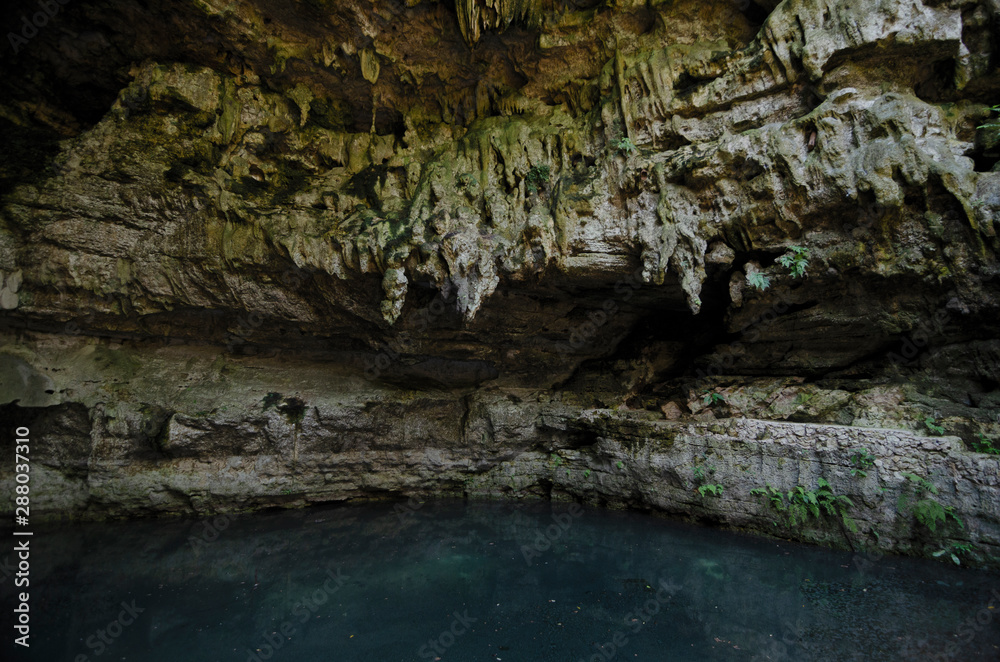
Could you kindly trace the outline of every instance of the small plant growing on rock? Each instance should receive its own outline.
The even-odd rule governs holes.
[[[620,153],[627,156],[635,152],[637,148],[634,144],[629,137],[624,137],[617,142],[616,146]]]
[[[1000,449],[995,446],[993,441],[980,432],[976,434],[977,439],[972,442],[972,448],[974,452],[1000,455]]]
[[[850,461],[852,468],[850,471],[853,477],[861,476],[862,477],[867,477],[867,470],[874,466],[875,461],[875,457],[869,453],[868,448],[862,448],[850,457]]]
[[[707,468],[707,475],[714,475],[716,468],[712,464],[706,467],[698,465],[693,467],[692,472],[695,483],[699,485],[703,484],[707,478],[706,473]]]
[[[915,474],[908,472],[901,475],[913,485],[914,492],[913,497],[916,501],[912,504],[912,512],[919,523],[929,529],[931,533],[936,533],[938,523],[944,523],[950,516],[961,528],[965,528],[962,520],[956,515],[953,506],[942,506],[933,496],[939,493],[938,489],[926,479]],[[908,501],[906,493],[900,495],[899,501],[897,505],[900,512],[905,511]]]
[[[765,488],[756,488],[750,490],[750,494],[756,496],[766,497],[771,508],[781,513],[787,512],[788,508],[785,502],[783,494],[781,491],[774,488],[768,483]]]
[[[801,246],[790,246],[788,252],[777,259],[781,266],[789,270],[790,274],[795,278],[804,276],[809,263],[808,257],[809,249]]]
[[[815,494],[816,503],[827,515],[840,517],[844,525],[853,532],[857,531],[856,523],[847,515],[847,508],[852,508],[854,505],[849,497],[842,495],[837,495],[833,492],[829,483],[823,478],[818,478]],[[811,514],[816,517],[819,516],[811,509]]]
[[[795,396],[794,404],[800,406],[804,406],[808,405],[811,400],[816,396],[816,393],[810,393],[800,392]]]
[[[978,126],[977,128],[982,129],[991,129],[1000,130],[1000,117],[994,118],[986,123]],[[1000,105],[994,105],[990,110],[994,113],[1000,115]]]
[[[531,193],[535,193],[546,184],[548,183],[550,175],[550,168],[547,164],[540,166],[533,166],[529,171],[526,178],[526,188]]]
[[[746,281],[748,285],[760,291],[766,290],[770,285],[770,278],[760,271],[756,271],[746,275]]]
[[[960,556],[973,556],[972,547],[974,546],[970,543],[954,543],[931,554],[936,558],[948,554],[951,560],[957,565],[961,566]]]
[[[945,522],[948,516],[952,517],[964,529],[961,519],[954,514],[952,507],[943,507],[940,503],[932,499],[928,498],[916,502],[913,507],[913,513],[919,523],[927,527],[932,533],[936,533],[936,527],[938,522]]]
[[[764,488],[751,489],[751,495],[766,497],[771,508],[785,516],[785,527],[792,528],[806,523],[810,518],[821,519],[823,515],[839,518],[845,528],[853,532],[857,532],[857,525],[848,513],[848,509],[854,507],[853,501],[848,496],[835,494],[828,481],[819,477],[816,490],[807,490],[800,485],[785,493],[768,485]]]
[[[933,434],[938,436],[943,435],[945,431],[944,428],[938,425],[936,419],[932,416],[927,416],[924,420],[925,425],[929,431]]]
[[[706,390],[703,397],[703,404],[709,406],[713,406],[717,404],[725,404],[725,398],[720,394],[715,392],[711,392]]]
[[[724,486],[720,484],[705,484],[698,487],[697,490],[702,497],[705,497],[708,493],[715,497],[721,497],[724,489]]]

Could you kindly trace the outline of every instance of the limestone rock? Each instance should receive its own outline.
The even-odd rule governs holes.
[[[1000,439],[1000,302],[998,138],[988,124],[1000,90],[995,68],[1000,6],[994,1],[885,0],[878,5],[842,0],[542,3],[531,0],[465,0],[455,3],[355,0],[311,5],[167,0],[161,3],[100,3],[69,13],[2,61],[0,116],[0,416],[50,432],[38,512],[92,517],[274,506],[292,480],[303,503],[398,493],[566,496],[656,508],[765,531],[767,518],[740,483],[737,501],[712,514],[694,502],[684,471],[697,453],[718,452],[732,481],[752,471],[777,481],[815,480],[829,467],[841,488],[864,498],[866,530],[891,529],[886,548],[924,554],[919,535],[868,483],[848,484],[849,445],[870,444],[892,497],[906,486],[899,473],[921,469],[943,484],[948,471],[962,491],[945,495],[977,528],[966,535],[995,546],[995,480],[979,439]],[[563,451],[578,474],[553,478],[544,459]],[[803,274],[781,261],[795,246],[809,265]],[[596,488],[579,482],[585,470],[600,477]],[[839,545],[829,530],[805,537]]]

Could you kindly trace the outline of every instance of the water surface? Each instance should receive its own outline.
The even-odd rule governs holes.
[[[32,630],[30,655],[16,649],[14,659],[82,662],[86,660],[186,661],[321,660],[335,662],[385,662],[427,660],[534,662],[760,660],[1000,660],[1000,576],[922,560],[857,555],[685,525],[652,516],[544,503],[413,503],[320,508],[194,521],[154,521],[37,527],[32,542],[31,592]],[[6,651],[14,593],[12,578],[0,573]]]

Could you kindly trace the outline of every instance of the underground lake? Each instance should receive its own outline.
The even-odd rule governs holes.
[[[762,660],[814,661],[995,660],[1000,656],[1000,576],[935,561],[839,551],[685,524],[642,513],[606,510],[565,503],[412,501],[325,507],[181,521],[168,520],[38,526],[32,541],[32,619],[37,632],[51,633],[31,646],[31,661],[121,660],[198,662],[284,660],[348,662],[405,662],[416,660],[539,662]],[[0,583],[0,599],[12,600],[13,581]]]
[[[0,540],[0,662],[624,662],[998,662],[1000,647],[1000,0],[6,0],[0,4]]]

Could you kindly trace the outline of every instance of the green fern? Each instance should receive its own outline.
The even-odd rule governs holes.
[[[787,511],[788,507],[785,503],[784,497],[782,492],[767,484],[765,488],[755,488],[750,491],[751,495],[758,496],[762,496],[767,498],[771,508],[782,513]]]
[[[918,494],[922,491],[936,495],[940,492],[934,485],[924,478],[913,473],[909,472],[904,472],[900,475],[916,485],[916,489]]]
[[[750,491],[751,495],[766,497],[771,508],[777,512],[785,515],[785,527],[794,528],[805,524],[811,519],[821,520],[825,516],[839,518],[847,529],[856,533],[858,529],[855,521],[848,515],[848,510],[854,508],[854,503],[849,497],[835,494],[827,480],[819,477],[816,490],[807,490],[800,485],[784,493],[768,484],[765,488],[757,488]]]
[[[713,392],[706,391],[704,391],[703,404],[711,406],[722,403],[723,404],[725,403],[725,399],[721,394]]]
[[[995,446],[993,441],[981,433],[977,433],[977,440],[972,441],[973,451],[975,452],[991,454],[1000,454],[1000,449]]]
[[[864,447],[850,457],[850,463],[852,464],[851,475],[855,477],[859,476],[864,477],[868,476],[866,470],[874,466],[875,461],[875,457],[869,453],[868,449]]]
[[[617,142],[616,145],[617,148],[622,154],[629,155],[635,152],[637,148],[634,144],[629,137],[624,137]]]
[[[953,506],[944,506],[931,496],[940,494],[938,489],[926,479],[910,472],[900,474],[913,485],[915,501],[909,509],[918,522],[925,527],[934,535],[937,531],[937,526],[946,522],[948,518],[953,519],[964,530],[964,523],[955,512]],[[908,497],[903,492],[898,500],[897,509],[902,513],[907,509]]]
[[[977,128],[982,129],[1000,129],[1000,118],[994,118],[993,120],[978,126]],[[1000,105],[996,105],[990,108],[993,113],[1000,115]]]
[[[973,553],[973,545],[969,543],[964,544],[954,543],[949,546],[937,551],[932,554],[933,557],[940,557],[948,553],[951,560],[957,565],[961,566],[960,555],[965,556],[975,556]]]
[[[944,428],[936,424],[936,420],[933,416],[928,416],[923,420],[926,426],[930,432],[936,435],[941,435],[945,432]]]
[[[531,193],[535,193],[549,181],[550,173],[550,166],[545,165],[531,167],[525,179],[526,183],[526,189]]]
[[[925,499],[915,503],[913,507],[913,513],[919,522],[928,528],[932,533],[936,533],[937,521],[944,522],[946,518],[944,509],[942,505],[933,499]]]
[[[801,246],[789,246],[789,252],[776,259],[784,268],[788,269],[793,277],[801,277],[805,275],[809,262],[808,257],[809,249]]]
[[[721,497],[724,489],[724,486],[720,484],[706,484],[698,487],[697,490],[702,497],[705,497],[709,493],[716,497]]]
[[[760,291],[766,290],[770,285],[770,279],[763,272],[757,271],[746,275],[746,281],[748,285]]]

